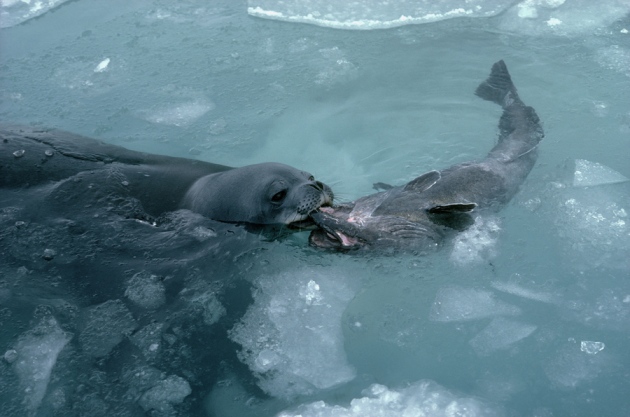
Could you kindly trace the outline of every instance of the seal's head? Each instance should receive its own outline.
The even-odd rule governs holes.
[[[311,174],[283,164],[275,163],[263,163],[229,170],[204,176],[195,182],[188,191],[184,199],[182,206],[212,219],[220,221],[267,225],[281,224],[297,227],[310,223],[309,214],[321,207],[332,204],[333,192],[327,185],[315,180]]]

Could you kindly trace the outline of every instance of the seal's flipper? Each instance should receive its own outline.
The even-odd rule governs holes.
[[[504,61],[500,60],[492,66],[491,73],[489,77],[477,87],[475,94],[485,100],[491,101],[500,105],[504,108],[508,107],[516,101],[520,103],[516,88],[513,83]]]
[[[441,175],[439,171],[434,170],[424,174],[411,181],[405,185],[404,189],[405,191],[422,192],[427,190],[432,187],[435,183],[441,179]]]
[[[457,204],[440,205],[432,207],[427,210],[430,214],[445,214],[464,213],[468,213],[474,210],[478,205],[474,203],[455,203]]]

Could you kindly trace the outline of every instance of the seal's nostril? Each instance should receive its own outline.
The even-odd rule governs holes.
[[[314,182],[310,184],[313,187],[320,191],[322,191],[324,190],[324,186],[322,182],[318,181],[314,181]]]

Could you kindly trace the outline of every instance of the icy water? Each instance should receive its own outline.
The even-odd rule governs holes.
[[[551,0],[448,2],[349,2],[343,7],[332,1],[108,1],[28,2],[10,0],[0,3],[0,121],[59,128],[134,149],[237,166],[272,160],[303,168],[333,187],[339,200],[347,201],[372,192],[375,181],[400,185],[429,170],[481,157],[493,146],[501,109],[472,94],[495,61],[505,59],[522,99],[537,110],[546,131],[538,163],[513,201],[496,216],[478,218],[476,224],[435,254],[352,255],[321,252],[308,247],[306,232],[272,243],[231,226],[217,224],[184,211],[174,213],[162,229],[130,223],[99,207],[89,209],[81,219],[26,220],[18,198],[0,198],[0,395],[1,415],[216,416],[629,416],[630,411],[630,141],[630,1]]]

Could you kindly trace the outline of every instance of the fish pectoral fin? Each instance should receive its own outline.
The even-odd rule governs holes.
[[[459,203],[454,204],[435,206],[427,210],[430,219],[433,223],[456,230],[461,231],[465,230],[473,224],[474,220],[470,213],[477,205],[474,203]]]
[[[416,178],[405,185],[404,190],[407,191],[422,192],[427,190],[430,188],[441,179],[441,175],[439,171],[434,170],[426,173]]]
[[[472,211],[477,207],[477,203],[453,203],[455,204],[440,205],[434,206],[426,210],[431,214],[445,214],[464,213],[468,213]]]
[[[475,223],[474,218],[468,213],[457,212],[455,213],[429,214],[429,219],[435,224],[459,231],[463,231],[465,230]]]
[[[381,182],[376,182],[378,183],[373,183],[373,189],[377,191],[386,191],[391,189],[395,187],[391,185]]]

